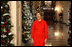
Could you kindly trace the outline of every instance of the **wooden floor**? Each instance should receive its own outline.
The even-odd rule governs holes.
[[[55,24],[57,23],[49,23],[47,24],[48,26],[48,34],[47,43],[46,41],[45,46],[68,46],[67,42],[68,34],[68,29],[69,27],[64,24],[59,23]],[[32,46],[34,45],[30,42],[29,42],[25,44],[22,44],[22,46]],[[57,35],[59,36],[55,36],[55,34],[57,32],[59,32],[59,34],[56,34]]]

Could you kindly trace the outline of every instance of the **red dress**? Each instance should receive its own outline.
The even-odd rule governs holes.
[[[38,20],[36,20],[34,21],[32,26],[31,33],[31,37],[34,41],[33,45],[36,46],[45,46],[45,39],[48,38],[47,26],[46,21],[45,21],[41,19],[40,23]]]

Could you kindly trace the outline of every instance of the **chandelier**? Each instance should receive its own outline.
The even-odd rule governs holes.
[[[52,1],[44,1],[46,6],[49,7],[51,7]]]

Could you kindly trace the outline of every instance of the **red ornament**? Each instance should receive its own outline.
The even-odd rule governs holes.
[[[5,25],[2,25],[2,27],[5,27]]]
[[[7,32],[7,31],[6,30],[6,32]]]
[[[8,17],[5,18],[8,19]]]
[[[68,17],[71,18],[71,16]]]
[[[5,24],[8,24],[7,20],[6,22],[5,20]]]
[[[4,42],[5,44],[7,43],[5,42]]]
[[[2,9],[1,12],[3,11]]]
[[[2,38],[1,40],[1,44],[3,42]]]
[[[3,25],[2,26],[3,28]]]
[[[5,25],[4,26],[5,28]]]
[[[6,19],[10,18],[8,17],[10,16],[6,17]]]

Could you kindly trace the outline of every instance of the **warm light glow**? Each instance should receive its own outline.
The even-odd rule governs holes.
[[[44,1],[47,2],[52,2],[50,1]]]
[[[55,36],[59,36],[59,32],[55,32]]]
[[[51,3],[51,1],[47,1],[50,3]]]
[[[52,46],[50,43],[48,46]]]
[[[45,46],[52,46],[52,44],[45,44]]]
[[[55,11],[59,11],[60,9],[61,8],[57,7],[56,6]]]
[[[59,6],[56,6],[55,8],[55,12],[56,10],[58,13],[62,12],[60,11],[64,9]]]

